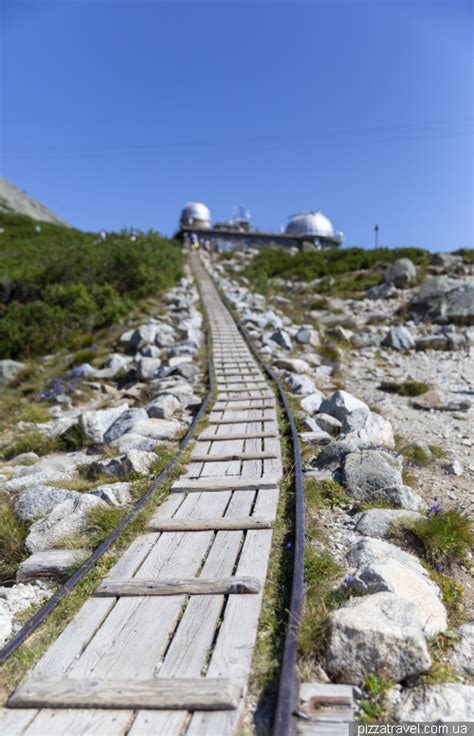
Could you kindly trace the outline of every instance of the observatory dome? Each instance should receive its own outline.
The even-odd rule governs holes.
[[[320,237],[334,238],[336,234],[333,226],[328,218],[318,211],[308,211],[291,216],[285,232],[289,234],[299,235],[322,236]]]
[[[182,226],[197,225],[201,227],[211,227],[211,214],[209,209],[205,204],[198,202],[188,202],[182,210],[180,221]]]

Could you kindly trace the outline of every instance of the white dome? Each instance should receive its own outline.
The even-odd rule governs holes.
[[[319,236],[331,238],[335,238],[335,232],[332,224],[328,218],[318,211],[308,211],[291,216],[285,232],[289,234]]]
[[[198,202],[190,202],[186,204],[181,213],[181,223],[184,225],[191,224],[195,221],[206,223],[210,226],[211,222],[211,214],[209,209],[205,204]]]

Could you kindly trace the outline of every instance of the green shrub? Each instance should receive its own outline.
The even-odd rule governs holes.
[[[423,382],[409,380],[401,383],[389,382],[384,382],[379,386],[379,390],[404,396],[415,397],[423,394],[430,390],[431,386]]]
[[[0,584],[14,581],[17,568],[20,563],[28,554],[25,544],[25,540],[27,535],[27,526],[16,518],[12,506],[11,501],[6,495],[0,495]]]
[[[57,440],[47,437],[37,430],[33,430],[22,433],[13,443],[2,449],[1,455],[4,460],[10,460],[22,453],[33,452],[40,456],[53,452],[57,447]]]

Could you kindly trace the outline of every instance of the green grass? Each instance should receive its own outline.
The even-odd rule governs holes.
[[[10,387],[0,398],[0,426],[4,428],[11,426],[20,421],[29,422],[45,422],[51,419],[47,406],[45,404],[26,399],[15,394]]]
[[[338,506],[353,503],[353,499],[350,498],[339,484],[332,480],[319,480],[315,478],[309,478],[304,481],[305,495],[305,503],[309,514],[313,513],[323,508],[331,509]]]
[[[131,241],[128,233],[111,233],[105,242],[98,242],[96,235],[67,227],[42,223],[40,232],[36,232],[34,221],[26,217],[12,214],[0,214],[0,224],[4,229],[0,242],[0,279],[7,296],[0,321],[0,358],[23,358],[55,351],[59,347],[85,349],[84,337],[123,318],[141,299],[159,295],[174,285],[183,272],[184,259],[179,245],[152,232],[139,234],[137,241]]]
[[[27,526],[16,518],[10,498],[4,495],[0,494],[0,584],[10,583],[14,581],[17,568],[21,561],[29,554],[25,546],[25,541],[27,534]]]
[[[448,658],[450,651],[459,640],[459,637],[453,630],[449,629],[431,638],[428,643],[429,650],[432,662],[430,669],[421,675],[420,680],[420,685],[435,685],[450,682],[458,682],[459,678],[456,674],[453,666],[449,663]]]
[[[415,397],[423,394],[430,390],[431,386],[423,382],[410,380],[399,383],[391,382],[382,382],[378,389],[388,393],[397,394],[402,396]]]
[[[400,448],[400,451],[406,462],[410,463],[417,466],[424,467],[429,465],[436,461],[437,459],[445,457],[447,453],[441,448],[435,445],[428,445],[425,447],[415,444],[408,444]]]
[[[31,430],[19,435],[13,442],[2,449],[0,455],[5,460],[10,460],[22,453],[33,452],[40,456],[54,452],[57,447],[57,440],[53,438],[49,438],[44,435],[38,430]]]
[[[363,722],[368,722],[387,721],[389,717],[389,707],[387,699],[387,691],[395,684],[389,679],[376,674],[370,673],[367,677],[363,686],[363,692],[364,696],[359,703],[362,713],[360,720]]]
[[[406,522],[405,526],[411,531],[423,546],[426,559],[432,564],[449,566],[455,562],[461,563],[465,561],[467,552],[473,549],[474,543],[474,533],[471,520],[463,513],[453,508],[448,510],[431,513],[427,518]]]

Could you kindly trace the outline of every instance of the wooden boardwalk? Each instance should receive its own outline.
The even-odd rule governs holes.
[[[1,736],[221,736],[238,733],[244,704],[268,562],[282,470],[275,396],[200,262],[194,263],[211,329],[218,394],[205,427],[194,447],[189,465],[151,521],[148,532],[135,540],[106,578],[12,696],[0,714]]]

